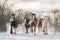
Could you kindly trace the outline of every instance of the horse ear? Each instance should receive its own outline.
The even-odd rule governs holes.
[[[35,14],[32,14],[32,16],[35,16]]]
[[[15,16],[15,14],[12,14],[12,16]]]

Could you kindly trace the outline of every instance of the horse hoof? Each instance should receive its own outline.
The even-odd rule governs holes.
[[[15,32],[14,34],[16,34]]]
[[[33,33],[33,30],[30,31]]]
[[[26,33],[28,33],[27,31]]]
[[[10,34],[13,34],[13,32],[10,32]]]
[[[36,35],[34,32],[34,37]]]
[[[43,32],[45,32],[44,29]]]
[[[35,33],[32,34],[37,35]]]
[[[45,33],[45,35],[48,35],[48,33]]]

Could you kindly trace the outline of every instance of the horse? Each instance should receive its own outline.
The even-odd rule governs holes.
[[[29,18],[27,16],[25,19],[25,25],[26,33],[28,33],[28,30],[30,26],[29,23]]]
[[[37,17],[36,19],[35,14],[32,14],[32,17],[31,15],[29,23],[31,30],[31,32],[34,33],[35,36],[36,29],[37,21]]]
[[[16,32],[19,22],[17,19],[13,19],[15,20],[11,21],[11,27],[10,34],[16,34]],[[14,33],[13,31],[14,29]]]
[[[40,27],[42,30],[42,25],[43,19],[41,17],[37,22],[36,28],[37,26],[39,33],[40,31]]]
[[[47,30],[48,32],[48,27],[49,23],[48,19],[45,17],[42,23],[42,29],[44,34],[47,35],[48,34]]]

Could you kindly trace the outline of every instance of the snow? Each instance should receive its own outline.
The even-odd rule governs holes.
[[[36,36],[32,35],[22,34],[10,35],[12,34],[0,34],[0,40],[59,40],[60,39],[60,35],[34,35]]]
[[[30,33],[26,34],[25,31],[24,25],[19,25],[16,35],[11,34],[9,33],[10,31],[10,23],[8,23],[7,26],[7,32],[5,33],[0,33],[0,40],[59,40],[60,38],[60,33],[55,33],[54,35],[54,32],[53,28],[48,27],[50,28],[50,34],[46,35],[42,34],[42,31],[39,32],[41,33],[36,33],[36,35],[33,35],[33,34],[29,32]],[[53,31],[51,31],[52,29]],[[23,29],[23,30],[22,31],[22,29]],[[48,31],[48,33],[49,33],[49,32]]]

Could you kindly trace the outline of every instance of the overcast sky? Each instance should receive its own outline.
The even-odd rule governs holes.
[[[59,8],[60,10],[60,0],[8,0],[7,4],[9,5],[7,6],[12,6],[10,5],[14,4],[12,7],[14,11],[15,8],[19,9],[20,8],[27,9],[31,8],[32,9],[50,9]],[[1,1],[2,0],[0,0],[0,1]]]

